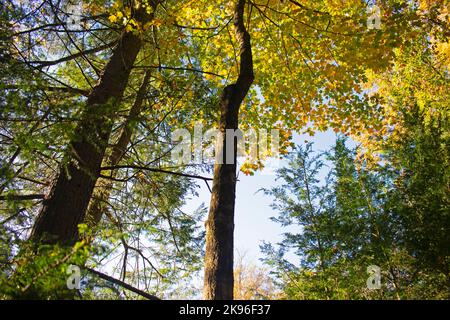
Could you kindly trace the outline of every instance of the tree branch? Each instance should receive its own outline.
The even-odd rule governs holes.
[[[38,64],[40,68],[41,67],[44,67],[53,65],[75,59],[79,57],[83,57],[86,55],[99,52],[112,47],[117,44],[117,40],[116,40],[109,43],[102,45],[98,47],[86,50],[80,51],[71,55],[60,58],[60,59],[48,61],[30,61],[27,63],[34,64]]]
[[[162,169],[145,167],[146,166],[128,165],[117,165],[115,166],[109,166],[101,167],[101,170],[105,170],[126,169],[134,169],[146,171],[164,173],[179,176],[190,178],[199,179],[201,179],[205,181],[212,181],[213,179],[211,178],[197,175],[185,174],[183,173],[170,171]]]
[[[148,65],[146,66],[136,66],[133,68],[144,68],[161,69],[178,71],[182,71],[182,72],[186,71],[199,73],[212,75],[215,76],[222,78],[226,78],[225,77],[219,74],[211,72],[205,71],[198,69],[193,68],[177,67],[173,67],[154,65]]]
[[[161,299],[157,297],[139,289],[132,286],[122,281],[88,267],[84,267],[86,270],[96,275],[100,278],[120,286],[141,296],[150,300],[161,300]]]
[[[31,194],[29,195],[0,195],[0,201],[11,200],[16,201],[33,200],[40,199],[44,199],[46,195],[42,194]]]
[[[79,94],[84,96],[88,96],[90,92],[90,91],[72,87],[68,86],[64,87],[50,86],[36,86],[36,89],[40,89],[45,91],[56,92],[64,92],[68,93]],[[25,88],[25,86],[17,85],[7,85],[3,87],[5,88],[3,89],[8,89],[12,90],[23,89]]]

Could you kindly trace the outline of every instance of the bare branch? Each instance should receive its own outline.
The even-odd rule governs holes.
[[[146,166],[126,165],[117,165],[115,166],[109,166],[101,167],[101,170],[105,170],[126,169],[134,169],[146,171],[156,172],[163,173],[180,176],[189,178],[200,179],[206,181],[212,181],[213,179],[211,178],[197,175],[185,174],[183,173],[170,171],[162,169],[145,167]]]
[[[46,61],[29,61],[28,63],[32,64],[36,64],[40,67],[45,67],[53,65],[72,60],[77,58],[87,56],[85,55],[96,53],[107,49],[112,47],[117,44],[117,40],[111,42],[92,49],[84,50],[78,52],[68,56],[66,56],[56,60]]]
[[[128,284],[122,281],[105,274],[93,269],[86,267],[83,268],[96,275],[100,278],[120,286],[141,296],[150,300],[161,300],[161,299],[155,296],[143,291]]]
[[[30,194],[28,195],[0,195],[0,201],[10,200],[15,201],[33,200],[40,199],[44,199],[46,195],[42,194]]]

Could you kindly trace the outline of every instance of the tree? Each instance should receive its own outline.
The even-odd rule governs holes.
[[[234,275],[235,281],[233,298],[237,300],[269,300],[280,298],[281,294],[277,290],[273,281],[269,276],[268,271],[266,268],[258,266],[250,262],[246,261],[245,254],[238,255],[238,259],[236,259],[234,270]]]
[[[63,165],[44,202],[32,230],[31,237],[36,242],[42,241],[50,243],[73,244],[78,240],[78,226],[83,220],[95,185],[114,121],[114,115],[125,90],[131,70],[142,45],[142,39],[136,33],[124,31],[118,41],[97,85],[92,89],[87,98],[85,110],[75,131],[75,137],[69,144]],[[138,3],[138,8],[134,13],[134,17],[138,23],[143,25],[151,21],[158,2],[152,2],[150,12]]]
[[[369,132],[363,129],[357,140],[362,143],[364,154],[374,158],[365,157],[371,162],[380,161],[386,164],[394,183],[394,190],[390,196],[391,206],[399,215],[399,221],[404,227],[404,239],[408,252],[415,257],[416,268],[435,271],[439,270],[440,274],[436,276],[436,283],[448,282],[449,267],[448,234],[450,229],[448,215],[449,200],[448,195],[449,183],[448,168],[449,151],[448,147],[449,115],[449,99],[448,90],[449,80],[448,61],[449,51],[445,49],[448,44],[448,30],[450,21],[448,15],[448,4],[441,1],[433,2],[419,1],[418,14],[429,21],[427,27],[417,31],[417,36],[396,52],[393,68],[388,72],[370,74],[368,85],[379,88],[373,94],[374,102],[380,110],[379,119],[375,122],[380,130]]]
[[[133,65],[125,91],[108,123],[113,125],[99,176],[109,183],[104,190],[107,195],[105,210],[94,238],[92,229],[81,222],[75,229],[82,231],[83,238],[71,248],[40,245],[38,253],[26,243],[27,233],[53,176],[58,174],[56,168],[67,168],[60,160],[64,153],[63,149],[74,137],[75,128],[85,109],[85,97],[89,92],[89,84],[98,79],[94,69],[109,63],[110,55],[108,49],[114,45],[96,47],[98,43],[116,43],[117,31],[122,32],[127,25],[109,23],[105,10],[93,2],[86,8],[83,29],[76,32],[67,29],[65,23],[46,13],[53,12],[47,1],[42,8],[30,8],[26,5],[8,8],[5,26],[5,40],[12,43],[1,48],[8,67],[3,69],[1,89],[3,93],[1,103],[2,133],[11,132],[13,140],[2,140],[2,187],[2,215],[1,232],[2,244],[7,250],[2,268],[2,292],[8,297],[61,298],[74,297],[73,293],[66,295],[66,270],[70,263],[97,269],[103,264],[110,266],[118,261],[104,262],[118,256],[120,265],[108,270],[113,276],[161,297],[175,296],[180,279],[186,281],[199,270],[203,248],[203,234],[196,224],[205,213],[202,207],[196,212],[183,212],[181,208],[189,194],[195,194],[195,174],[185,176],[171,160],[165,147],[173,147],[170,138],[170,126],[181,121],[189,116],[189,108],[179,111],[178,104],[186,101],[185,94],[174,88],[192,85],[192,93],[197,96],[205,95],[201,79],[190,74],[176,77],[177,70],[152,73],[142,104],[138,103],[141,98],[137,93],[142,85],[142,72],[159,70],[147,64],[156,56],[151,49],[139,63],[146,67]],[[127,127],[134,129],[134,134],[120,163],[107,163],[114,149],[108,146],[117,144]],[[64,58],[54,60],[39,54],[51,47],[54,36],[60,40],[54,54]],[[11,26],[13,21],[27,14],[28,8],[32,13],[25,22]],[[28,55],[22,56],[24,41],[29,36],[31,42]],[[125,13],[127,5],[107,9]],[[33,68],[35,65],[55,65],[50,69]],[[82,287],[82,293],[87,295],[92,286]],[[143,35],[133,29],[129,33],[139,38]],[[54,8],[59,16],[64,9],[63,1],[60,8]],[[55,18],[58,22],[50,26],[47,19]],[[32,192],[31,196],[15,195],[22,192]],[[146,45],[153,47],[154,43],[145,38]],[[79,47],[85,45],[94,47],[83,50]],[[98,28],[101,21],[107,28]],[[141,112],[139,116],[134,114],[139,107]],[[96,280],[92,293],[98,289]],[[201,102],[209,101],[206,94]],[[46,39],[43,44],[35,39]],[[65,55],[73,50],[78,53]],[[100,199],[88,199],[92,202]]]
[[[206,240],[204,294],[204,298],[212,300],[228,300],[233,299],[233,259],[234,219],[237,158],[237,142],[233,142],[233,158],[231,164],[227,158],[227,129],[237,130],[238,126],[239,109],[254,79],[250,36],[244,25],[244,15],[245,1],[237,0],[233,19],[236,32],[236,37],[239,44],[240,64],[239,75],[235,83],[225,87],[220,100],[221,113],[219,127],[223,137],[222,143],[224,163],[217,163],[214,167],[214,177],[209,215],[206,224],[207,235]]]
[[[325,184],[321,184],[318,178],[324,169],[323,155],[313,155],[310,143],[304,150],[301,146],[290,155],[288,166],[278,171],[278,176],[284,183],[265,192],[275,198],[274,208],[281,214],[273,220],[284,226],[297,226],[297,231],[285,233],[283,241],[276,247],[266,242],[261,248],[266,254],[266,262],[271,267],[287,297],[293,299],[355,299],[380,298],[387,299],[442,298],[447,295],[448,285],[444,271],[435,265],[431,267],[422,265],[423,260],[409,244],[411,232],[418,232],[403,222],[417,219],[415,214],[420,213],[420,208],[410,208],[406,215],[398,197],[410,197],[409,192],[396,184],[401,174],[394,174],[382,167],[368,169],[364,164],[355,162],[355,152],[349,150],[345,145],[345,140],[340,138],[331,152],[326,155],[331,167]],[[366,284],[370,276],[367,272],[367,267],[376,266],[380,269],[381,285],[377,290],[370,290]],[[286,252],[293,252],[298,262],[285,258]],[[439,210],[435,214],[439,216]]]
[[[184,127],[191,130],[196,121],[222,129],[277,128],[281,134],[281,153],[288,149],[293,131],[310,132],[332,128],[367,142],[364,146],[379,145],[366,137],[388,127],[383,121],[394,118],[378,100],[370,84],[372,75],[378,80],[386,78],[401,65],[400,53],[418,38],[432,46],[433,55],[447,62],[447,9],[445,1],[409,1],[391,0],[378,3],[382,13],[380,26],[368,27],[367,3],[359,1],[226,1],[95,1],[82,4],[81,30],[70,25],[65,2],[42,1],[42,5],[9,1],[1,14],[1,60],[6,66],[1,72],[1,161],[0,199],[5,213],[5,238],[9,262],[17,250],[9,247],[11,241],[19,246],[27,235],[17,230],[28,230],[33,224],[31,240],[40,246],[45,243],[75,246],[78,239],[88,247],[109,238],[102,233],[102,228],[132,237],[140,234],[141,221],[147,230],[163,218],[171,231],[163,236],[156,230],[145,234],[157,234],[156,247],[177,233],[166,254],[175,260],[189,249],[176,248],[180,241],[188,248],[199,240],[189,219],[168,203],[180,204],[188,193],[195,193],[193,179],[208,183],[211,178],[198,174],[198,170],[212,169],[203,163],[181,167],[167,155],[174,146],[168,134],[175,128]],[[233,149],[234,164],[215,164],[210,216],[207,221],[207,243],[205,265],[205,298],[233,298],[233,224],[236,178],[236,153]],[[240,169],[249,174],[264,165],[263,158],[253,163],[247,161]],[[123,266],[132,248],[127,239],[118,238],[122,244]],[[364,191],[355,188],[356,203],[352,207],[370,206],[360,196]],[[150,220],[131,221],[137,212],[149,212]],[[121,267],[120,278],[127,278],[127,267]],[[186,257],[195,261],[201,249]],[[164,183],[174,183],[173,190],[167,189]],[[183,232],[172,226],[175,219]],[[79,228],[87,238],[79,239]],[[446,243],[435,239],[439,246]]]
[[[255,71],[254,90],[250,90],[248,101],[239,116],[244,130],[252,125],[256,128],[265,127],[276,127],[283,131],[282,148],[288,147],[291,129],[295,127],[302,130],[310,120],[316,129],[325,130],[328,126],[344,132],[366,122],[376,111],[367,107],[368,96],[360,85],[365,79],[366,69],[383,70],[388,67],[395,48],[412,36],[412,30],[404,27],[408,19],[416,21],[415,11],[407,3],[389,2],[382,5],[385,11],[383,28],[384,32],[375,30],[367,32],[366,24],[360,23],[367,20],[366,7],[359,2],[347,2],[337,6],[333,3],[308,1],[304,4],[294,1],[287,2],[271,1],[263,4],[248,0],[247,31],[251,36],[254,50],[252,67]],[[208,230],[214,235],[207,235],[207,252],[205,264],[205,298],[232,298],[232,230],[235,183],[235,168],[226,165],[215,167],[230,170],[219,177],[215,173],[215,186],[225,183],[224,192],[213,188],[210,213],[224,217],[223,230],[210,225],[212,219],[207,219]],[[240,50],[240,68],[230,67],[230,57],[237,61],[235,45],[229,35],[220,33],[202,37],[202,29],[215,30],[222,24],[228,32],[228,25],[233,19],[226,15],[230,11],[230,5],[224,2],[214,3],[198,3],[183,9],[177,17],[186,24],[194,17],[207,21],[207,26],[194,32],[196,45],[202,48],[202,55],[197,57],[204,70],[215,70],[216,77],[209,77],[210,84],[220,87],[225,76],[228,80],[233,76],[239,79],[242,72],[242,50]],[[227,288],[225,293],[214,295],[208,292],[217,286]],[[210,18],[202,19],[201,9]],[[219,127],[223,128],[223,121],[219,120]],[[241,47],[242,43],[238,38],[237,45]],[[262,166],[259,161],[253,168]],[[361,54],[361,47],[368,49]]]

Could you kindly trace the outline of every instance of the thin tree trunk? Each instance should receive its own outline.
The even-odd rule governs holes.
[[[244,25],[244,14],[245,0],[237,0],[234,15],[234,25],[237,39],[240,49],[240,66],[239,75],[236,83],[226,86],[220,100],[221,115],[219,124],[219,128],[223,135],[223,154],[224,164],[216,163],[214,167],[214,179],[209,214],[206,224],[206,243],[204,285],[204,298],[210,300],[228,300],[233,299],[233,246],[235,195],[236,183],[236,163],[237,153],[236,142],[234,146],[233,155],[234,160],[233,164],[226,164],[226,129],[237,129],[239,109],[254,79],[250,36]]]
[[[142,111],[142,110],[147,89],[151,77],[151,73],[148,69],[145,73],[142,83],[138,91],[134,102],[124,123],[117,142],[113,147],[111,154],[107,161],[107,166],[115,167],[121,161],[125,154],[134,130],[132,123]],[[85,220],[86,223],[93,227],[97,226],[101,219],[106,208],[106,204],[108,200],[114,183],[112,179],[105,179],[99,178],[92,198],[89,204]],[[118,170],[111,170],[110,176],[114,179]]]
[[[35,242],[55,243],[70,245],[78,240],[78,226],[83,220],[96,182],[112,128],[114,118],[118,104],[124,93],[133,64],[142,46],[140,36],[132,32],[124,32],[121,36],[106,67],[98,83],[88,97],[85,110],[75,132],[75,137],[70,142],[62,165],[59,170],[59,174],[45,200],[33,227],[30,239]],[[135,19],[142,23],[150,21],[154,17],[146,13],[144,7],[136,11]]]

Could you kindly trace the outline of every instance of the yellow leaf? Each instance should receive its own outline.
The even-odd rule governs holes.
[[[164,22],[160,19],[155,18],[153,21],[153,25],[157,26],[161,26],[163,23]]]
[[[110,15],[109,18],[108,18],[111,23],[115,23],[117,20],[117,16],[113,15]]]
[[[133,26],[131,24],[127,24],[125,29],[127,33],[128,32],[131,32],[133,30]]]

